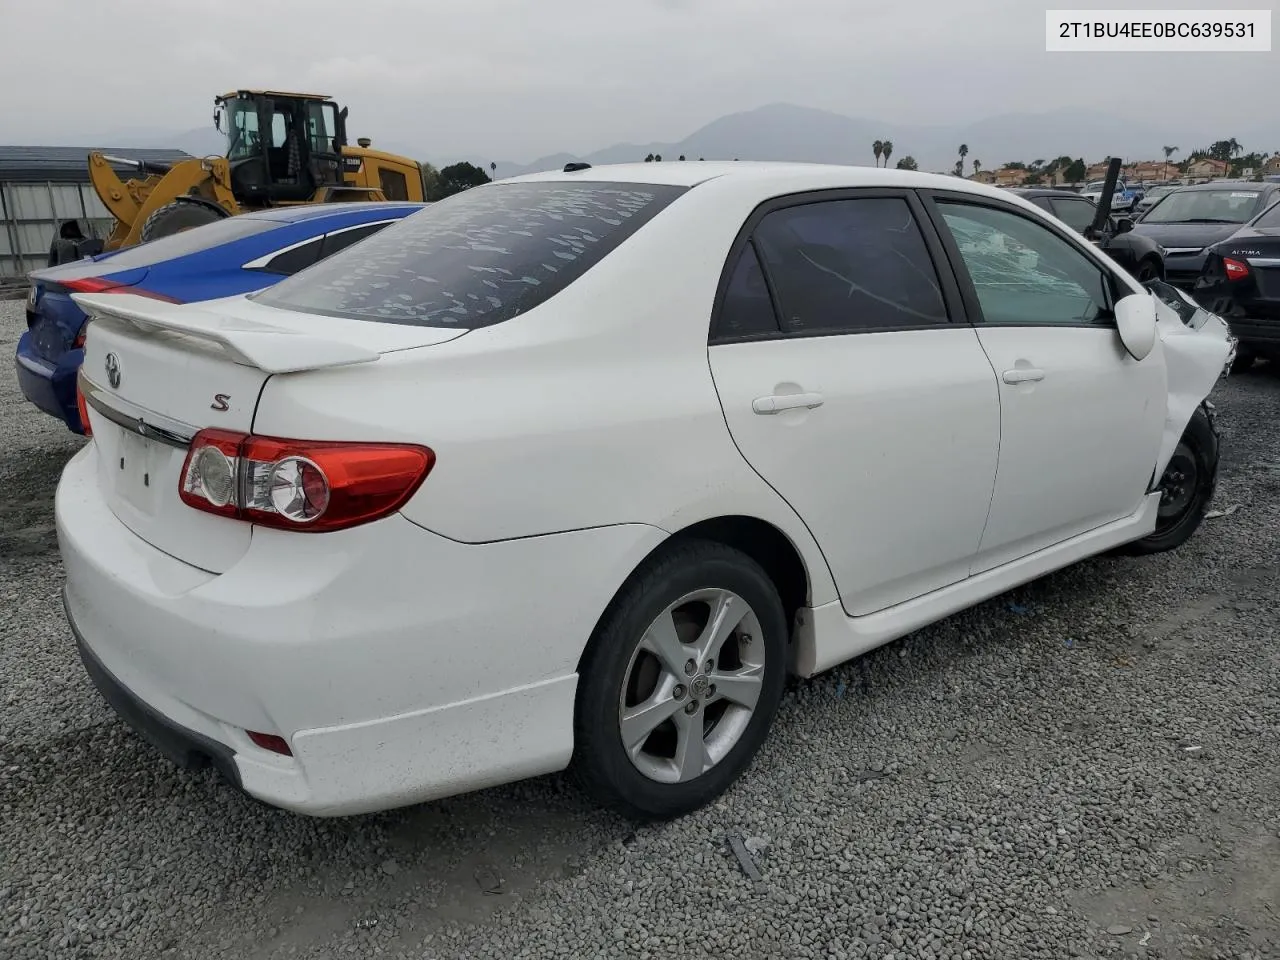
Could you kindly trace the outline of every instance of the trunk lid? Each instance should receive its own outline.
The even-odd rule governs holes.
[[[442,343],[462,335],[465,330],[363,322],[295,313],[263,306],[241,297],[192,305],[170,304],[130,294],[75,294],[73,300],[94,320],[88,328],[80,383],[89,403],[94,444],[99,448],[99,486],[113,513],[135,534],[158,549],[196,567],[219,574],[230,568],[249,546],[252,525],[188,508],[179,497],[181,472],[190,438],[203,427],[250,432],[263,386],[270,376],[375,361],[384,353]]]

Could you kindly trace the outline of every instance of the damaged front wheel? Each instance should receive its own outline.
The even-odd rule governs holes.
[[[1169,461],[1157,485],[1160,497],[1155,530],[1144,538],[1121,547],[1118,552],[1133,555],[1146,555],[1175,549],[1189,539],[1201,523],[1212,498],[1216,483],[1218,462],[1218,438],[1205,410],[1202,406],[1196,410]]]

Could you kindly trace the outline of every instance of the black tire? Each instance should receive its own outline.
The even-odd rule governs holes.
[[[81,254],[75,241],[63,238],[55,238],[52,242],[48,259],[50,267],[76,261],[81,259]]]
[[[1145,538],[1122,546],[1117,552],[1129,555],[1148,555],[1172,550],[1186,542],[1200,525],[1211,501],[1216,486],[1219,444],[1217,435],[1206,411],[1201,407],[1195,411],[1161,479],[1162,499],[1156,529]]]
[[[630,818],[643,821],[670,819],[693,811],[716,799],[746,770],[765,739],[783,693],[787,668],[787,622],[777,589],[763,569],[751,557],[717,542],[690,540],[672,546],[645,563],[619,591],[592,636],[580,664],[571,770],[583,791],[598,802]],[[693,592],[712,589],[728,591],[745,601],[759,626],[760,638],[733,634],[724,646],[728,657],[759,643],[750,656],[764,658],[759,699],[735,742],[704,772],[681,782],[660,782],[641,771],[624,748],[620,723],[624,689],[633,660],[647,630],[667,608]],[[698,721],[704,737],[715,735],[713,688]],[[686,700],[698,697],[690,680]],[[652,736],[659,737],[665,732],[659,726]],[[703,714],[713,725],[704,729]]]
[[[1162,279],[1162,270],[1160,264],[1154,259],[1149,257],[1141,261],[1138,266],[1135,276],[1137,281],[1144,284],[1154,280],[1158,280]]]
[[[1238,347],[1237,352],[1230,369],[1231,374],[1242,374],[1251,370],[1254,365],[1258,355],[1253,350],[1246,348]]]
[[[140,234],[140,242],[144,243],[223,219],[227,216],[203,204],[180,201],[174,201],[155,210],[145,221]]]

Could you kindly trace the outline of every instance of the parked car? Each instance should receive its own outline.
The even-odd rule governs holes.
[[[1153,239],[1133,233],[1134,221],[1125,217],[1110,217],[1097,241],[1097,245],[1142,283],[1163,277],[1164,250]],[[1077,194],[1050,188],[1024,188],[1011,191],[1061,220],[1073,229],[1083,234],[1091,228],[1097,215],[1097,205],[1094,201]]]
[[[1229,238],[1208,248],[1203,271],[1194,288],[1195,299],[1206,308],[1224,317],[1239,341],[1235,369],[1241,371],[1250,368],[1258,357],[1266,357],[1274,363],[1280,362],[1280,203],[1276,203]]]
[[[1165,248],[1165,276],[1170,283],[1189,289],[1194,287],[1203,270],[1206,248],[1226,239],[1242,226],[1280,199],[1280,184],[1253,183],[1225,184],[1211,182],[1183,187],[1159,200],[1136,225],[1134,232],[1152,238]]]
[[[1155,185],[1145,190],[1143,197],[1134,204],[1134,214],[1139,219],[1154,206],[1157,201],[1181,188],[1180,183]]]
[[[1113,196],[1111,208],[1113,212],[1131,211],[1142,198],[1145,192],[1139,187],[1132,187],[1122,178],[1117,180]],[[1098,203],[1104,191],[1105,180],[1098,180],[1087,183],[1079,195]]]
[[[26,314],[28,330],[20,336],[15,355],[18,382],[24,396],[41,410],[63,420],[73,432],[83,432],[75,394],[76,375],[82,360],[86,316],[71,299],[76,292],[126,292],[174,302],[190,302],[215,299],[261,289],[423,207],[421,203],[357,203],[303,205],[272,209],[222,220],[127,249],[31,272]]]
[[[64,468],[55,501],[67,614],[89,674],[117,710],[180,763],[210,762],[255,798],[300,812],[336,816],[407,804],[570,767],[591,795],[635,818],[673,817],[713,800],[745,771],[765,739],[791,670],[807,677],[1000,592],[1104,550],[1157,553],[1186,542],[1201,521],[1213,491],[1219,444],[1206,398],[1232,352],[1225,323],[1214,317],[1192,326],[1064,224],[1006,192],[946,176],[869,168],[727,162],[599,167],[513,178],[464,191],[253,296],[182,306],[129,295],[75,295],[91,316],[81,386],[93,438]]]

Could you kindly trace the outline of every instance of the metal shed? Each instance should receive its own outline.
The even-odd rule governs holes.
[[[188,154],[176,149],[95,148],[0,145],[0,280],[24,278],[28,272],[46,266],[49,249],[58,225],[67,220],[78,220],[87,234],[106,239],[114,222],[89,183],[87,156],[94,148],[109,154],[132,159],[169,162],[186,158]],[[123,176],[136,175],[131,168],[119,166],[115,170]]]

